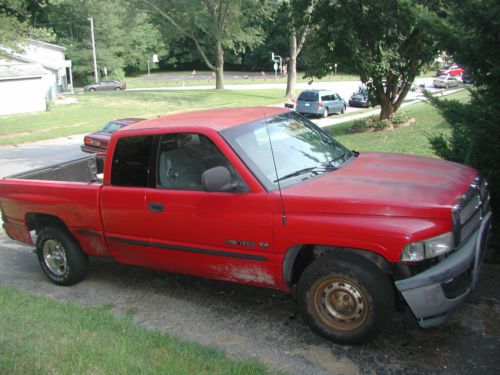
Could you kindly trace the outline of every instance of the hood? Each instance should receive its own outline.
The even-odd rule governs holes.
[[[400,154],[367,152],[360,155],[337,171],[328,172],[299,184],[291,186],[282,191],[286,211],[310,214],[327,214],[376,215],[445,219],[451,219],[451,208],[465,192],[478,173],[475,169],[455,163],[441,160]]]

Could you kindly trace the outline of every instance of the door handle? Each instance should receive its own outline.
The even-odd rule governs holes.
[[[149,203],[148,206],[149,211],[154,212],[163,212],[164,210],[164,205],[161,203]]]

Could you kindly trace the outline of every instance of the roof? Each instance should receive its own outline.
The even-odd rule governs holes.
[[[39,46],[56,50],[61,51],[66,51],[66,47],[61,46],[50,43],[45,42],[32,39],[30,39],[28,40],[29,44],[30,44]]]
[[[210,128],[217,131],[242,124],[269,117],[282,113],[289,112],[287,108],[271,107],[250,107],[248,108],[230,108],[200,111],[175,114],[156,118],[127,126],[123,131],[128,131],[138,129],[147,129],[164,128],[170,126],[201,126]]]
[[[30,64],[20,63],[3,60],[0,63],[0,80],[12,80],[27,79],[40,78],[45,74],[45,70],[38,64]]]

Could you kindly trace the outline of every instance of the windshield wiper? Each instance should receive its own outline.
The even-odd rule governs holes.
[[[348,160],[353,154],[354,153],[350,151],[346,151],[334,159],[330,160],[328,163],[328,167],[337,169],[341,167],[341,163],[342,164]],[[356,154],[353,155],[357,156]]]
[[[318,167],[319,166],[304,168],[288,174],[279,178],[274,181],[274,183],[304,174],[309,173],[313,173],[318,174],[322,172],[333,170],[336,170],[337,168],[333,166],[327,165],[329,166],[326,166]]]

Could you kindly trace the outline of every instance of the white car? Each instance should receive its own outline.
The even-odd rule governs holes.
[[[452,76],[439,76],[433,80],[433,86],[436,88],[445,88],[447,89],[451,87],[457,87],[459,86],[459,82],[457,78]]]

